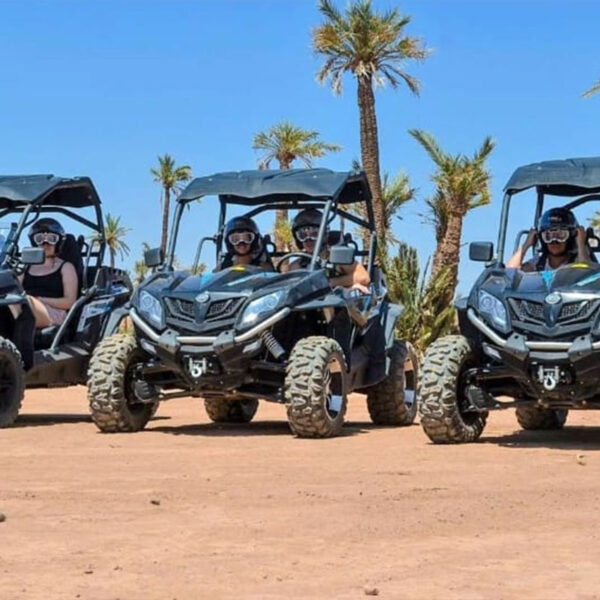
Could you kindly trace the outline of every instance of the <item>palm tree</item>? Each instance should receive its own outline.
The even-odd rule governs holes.
[[[129,254],[130,250],[124,239],[130,229],[125,227],[120,224],[120,217],[114,217],[109,213],[107,213],[104,229],[104,234],[110,257],[110,266],[114,268],[116,255],[119,254],[122,261],[125,256]]]
[[[489,204],[491,195],[489,186],[491,177],[486,161],[496,144],[488,135],[480,147],[471,158],[462,154],[452,155],[442,150],[431,134],[414,129],[409,132],[423,147],[435,164],[436,170],[432,178],[436,188],[434,195],[427,202],[431,210],[431,217],[435,225],[437,243],[432,268],[432,277],[435,277],[446,265],[450,270],[448,285],[448,301],[452,300],[457,283],[458,267],[463,221],[468,211],[477,207]]]
[[[411,187],[409,178],[407,174],[401,171],[392,179],[388,173],[383,173],[382,188],[382,197],[384,213],[384,234],[379,239],[378,243],[380,250],[384,250],[388,244],[398,245],[399,241],[394,235],[392,231],[392,225],[393,217],[398,215],[398,213],[404,204],[414,199],[416,191],[416,188]],[[350,205],[351,210],[363,218],[366,218],[366,212],[364,204]],[[362,234],[364,246],[368,248],[369,238],[369,232],[363,229]],[[354,170],[361,170],[358,162],[354,160],[353,165]]]
[[[592,85],[592,87],[585,91],[582,95],[583,98],[588,98],[594,95],[600,91],[600,80],[599,80]]]
[[[309,130],[296,126],[289,121],[282,121],[266,131],[257,133],[253,139],[253,149],[264,152],[258,163],[259,169],[269,169],[272,162],[276,159],[280,169],[286,170],[291,168],[294,161],[298,160],[307,168],[312,167],[313,159],[322,157],[329,152],[337,152],[341,150],[341,146],[321,141],[318,132],[314,130]],[[280,209],[276,211],[275,235],[275,243],[278,248],[286,246],[286,240],[280,235],[284,231],[287,220],[287,210]]]
[[[416,250],[404,243],[400,243],[397,255],[386,264],[388,292],[393,301],[402,304],[404,310],[397,324],[397,334],[399,338],[409,340],[422,357],[427,346],[438,338],[453,331],[456,316],[455,309],[446,299],[446,292],[450,272],[448,268],[443,269],[427,280],[429,260],[421,274]]]
[[[150,245],[146,242],[142,242],[142,259],[134,262],[134,268],[135,278],[134,282],[138,285],[143,282],[149,272],[149,268],[146,264],[143,256],[146,251],[150,249]]]
[[[190,180],[192,176],[191,167],[187,165],[176,167],[174,159],[168,154],[158,157],[159,166],[150,170],[155,182],[159,183],[162,187],[162,222],[161,245],[163,252],[166,252],[166,248],[168,235],[168,228],[170,209],[170,195],[173,190],[180,191],[181,187],[180,184]]]
[[[330,79],[334,93],[339,94],[342,90],[342,77],[348,71],[357,78],[362,161],[372,193],[377,233],[382,238],[385,234],[385,215],[382,197],[377,123],[375,105],[374,86],[381,86],[388,82],[395,89],[403,81],[412,93],[419,94],[420,82],[403,69],[403,63],[407,60],[423,60],[429,55],[419,39],[405,35],[404,31],[411,19],[394,8],[380,14],[372,8],[371,0],[353,0],[343,15],[331,0],[319,0],[319,10],[325,19],[324,23],[313,30],[313,50],[324,57],[325,61],[317,75],[317,79],[321,84]]]

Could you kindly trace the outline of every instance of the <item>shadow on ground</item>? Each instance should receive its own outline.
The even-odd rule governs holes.
[[[64,424],[91,423],[92,421],[90,414],[67,414],[55,413],[57,414],[42,413],[38,414],[34,413],[19,415],[16,422],[11,427],[19,428],[20,427],[31,427],[48,426]],[[165,420],[169,420],[171,417],[161,416],[152,418],[152,422]]]
[[[163,426],[151,427],[145,431],[154,432],[177,435],[224,437],[283,435],[289,436],[293,435],[287,421],[254,421],[249,423],[236,424],[208,423],[173,426]],[[362,423],[350,422],[345,425],[339,437],[346,437],[366,433],[378,427],[370,423]]]
[[[499,436],[486,436],[481,438],[481,443],[495,444],[502,447],[517,448],[543,448],[573,450],[586,450],[591,451],[600,450],[600,427],[592,426],[566,426],[563,430],[543,431],[531,431],[521,430],[509,435]]]

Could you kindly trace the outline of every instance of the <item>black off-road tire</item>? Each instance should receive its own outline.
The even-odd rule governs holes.
[[[315,438],[333,437],[339,434],[343,426],[347,406],[346,383],[346,365],[343,352],[340,346],[334,339],[320,336],[312,336],[298,341],[290,354],[285,381],[285,400],[290,428],[298,437]],[[341,380],[341,403],[338,411],[330,411],[328,407],[331,375],[329,364],[337,361]]]
[[[204,403],[205,409],[209,418],[214,422],[219,423],[247,423],[251,421],[256,413],[258,408],[259,401],[251,399],[227,399],[205,398]]]
[[[0,338],[0,428],[8,427],[14,423],[18,415],[24,395],[25,386],[24,381],[24,370],[23,363],[20,352],[12,342],[4,338]]]
[[[462,375],[466,369],[473,364],[473,354],[467,339],[459,335],[452,335],[437,340],[427,349],[422,366],[418,392],[421,424],[426,435],[435,443],[465,443],[477,441],[483,431],[487,417],[487,413],[464,411],[465,401],[462,380]]]
[[[390,370],[388,376],[382,381],[375,385],[368,388],[367,395],[367,405],[372,422],[378,425],[401,426],[412,425],[417,413],[417,405],[416,384],[418,380],[418,359],[411,345],[406,342],[394,341],[389,353],[390,363]],[[408,402],[405,396],[405,388],[408,384],[413,393],[412,402]],[[412,364],[412,371],[405,372],[405,363],[409,359]]]
[[[563,428],[567,419],[568,410],[564,409],[547,409],[535,406],[520,406],[516,408],[516,415],[519,425],[526,430],[558,430]]]
[[[98,344],[91,358],[88,370],[88,398],[92,419],[98,428],[103,432],[109,433],[138,431],[144,428],[153,413],[155,403],[142,403],[136,400],[133,390],[131,367],[143,359],[143,354],[134,337],[126,334],[116,334],[105,339]]]

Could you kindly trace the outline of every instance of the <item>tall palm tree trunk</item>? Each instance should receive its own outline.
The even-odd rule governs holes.
[[[168,187],[164,187],[164,198],[163,207],[162,224],[161,247],[163,253],[166,253],[166,249],[168,236],[169,212],[170,208],[170,191]]]
[[[437,270],[434,268],[432,272],[432,278],[436,276],[440,269],[447,267],[449,268],[448,283],[448,301],[451,302],[453,298],[458,279],[458,267],[460,251],[460,246],[464,214],[465,213],[458,211],[449,212],[446,233],[439,248],[439,256]]]
[[[357,77],[358,83],[358,100],[360,119],[361,159],[369,184],[372,196],[376,231],[379,239],[385,239],[385,217],[382,198],[382,190],[379,163],[378,130],[375,109],[375,99],[372,86],[372,80],[370,76],[363,75]]]
[[[116,251],[111,248],[109,248],[110,263],[110,267],[113,268],[115,267],[115,259]]]
[[[274,242],[277,249],[280,249],[285,252],[289,252],[290,250],[289,246],[286,241],[280,237],[280,233],[282,230],[282,225],[288,221],[288,209],[276,209],[276,217],[275,238]],[[280,158],[279,163],[280,169],[285,170],[289,170],[291,167],[291,162]]]

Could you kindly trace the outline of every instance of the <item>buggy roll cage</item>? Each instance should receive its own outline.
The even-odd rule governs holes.
[[[543,211],[545,196],[570,197],[579,196],[563,206],[568,209],[572,209],[586,202],[594,200],[600,200],[600,157],[588,157],[546,161],[523,166],[516,169],[509,180],[504,189],[505,193],[502,206],[497,246],[497,252],[493,262],[497,264],[503,264],[506,237],[510,204],[513,196],[528,189],[535,188],[537,195],[534,224],[538,223]]]
[[[200,179],[193,181],[178,197],[164,266],[172,270],[175,254],[175,249],[180,223],[184,209],[190,202],[199,200],[206,195],[217,195],[220,203],[218,230],[217,235],[203,238],[199,244],[194,263],[195,268],[199,260],[201,249],[204,242],[210,240],[216,244],[216,261],[218,265],[221,252],[228,205],[256,206],[244,215],[252,217],[263,212],[280,209],[300,210],[307,208],[318,208],[323,211],[323,217],[308,270],[315,270],[324,242],[328,224],[338,215],[370,231],[369,248],[358,252],[358,256],[368,256],[367,269],[370,276],[374,276],[377,239],[374,224],[373,206],[369,201],[370,193],[364,173],[336,173],[320,169],[309,169],[290,172],[274,172],[276,177],[278,173],[287,176],[327,173],[343,178],[343,182],[331,195],[313,196],[300,192],[290,193],[286,191],[255,196],[243,196],[238,193],[234,194],[187,193]],[[366,203],[367,220],[341,208],[344,204]],[[350,184],[360,183],[364,190],[354,201],[347,198]],[[267,171],[249,172],[252,176],[268,178],[271,172]],[[212,177],[202,179],[212,182]]]
[[[91,258],[96,258],[96,268],[102,264],[106,247],[106,241],[100,200],[91,180],[85,177],[68,179],[55,177],[51,175],[35,175],[31,176],[14,176],[0,177],[0,220],[11,214],[21,214],[16,227],[0,257],[3,264],[7,255],[14,255],[23,230],[39,217],[43,213],[62,214],[96,232],[94,238],[90,243],[85,258],[88,263]],[[93,207],[96,218],[95,222],[78,214],[70,209]],[[96,243],[98,248],[94,250]]]

